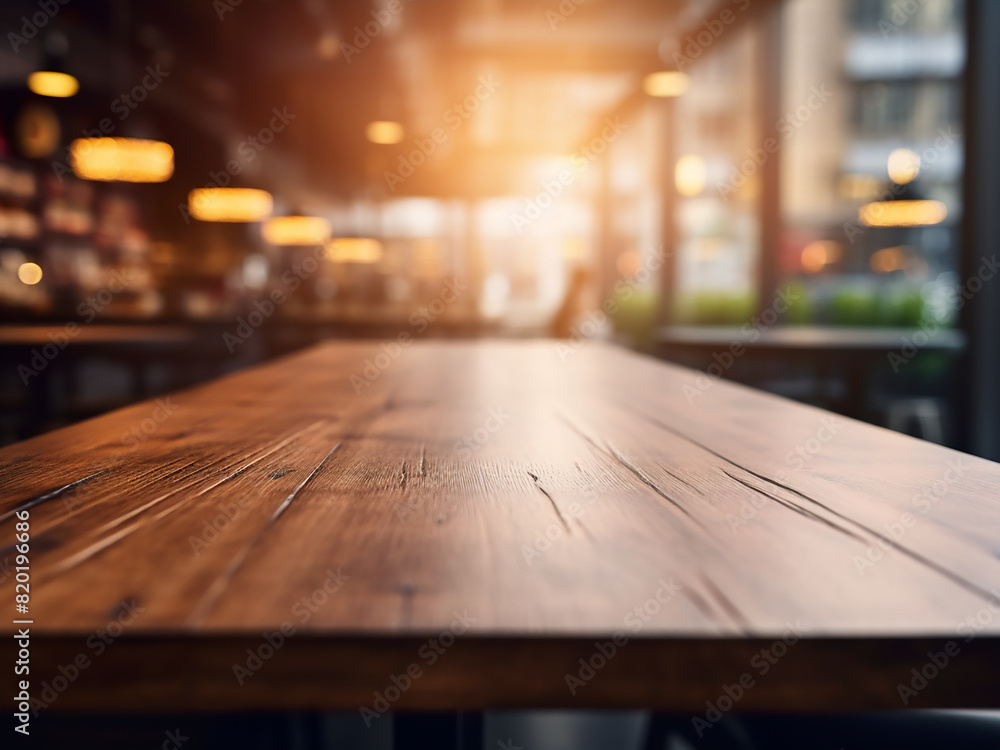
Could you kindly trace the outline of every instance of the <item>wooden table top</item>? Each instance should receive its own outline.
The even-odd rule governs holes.
[[[638,707],[698,711],[749,675],[738,709],[902,708],[901,689],[935,652],[949,652],[948,665],[905,705],[1000,707],[1000,465],[605,345],[536,342],[331,343],[161,399],[136,405],[0,450],[0,556],[13,564],[16,510],[30,511],[30,614],[14,614],[11,587],[4,585],[2,628],[30,616],[35,685],[83,652],[90,660],[85,677],[59,694],[57,708],[363,708],[390,694],[391,708]],[[96,653],[97,633],[110,642]],[[14,659],[9,636],[0,648]]]

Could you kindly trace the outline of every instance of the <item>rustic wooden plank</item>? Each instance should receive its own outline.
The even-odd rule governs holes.
[[[34,637],[39,675],[54,674],[74,638],[85,639],[135,607],[138,613],[87,674],[92,690],[138,710],[153,704],[190,708],[195,695],[218,707],[357,707],[412,662],[434,677],[415,681],[398,708],[604,705],[693,710],[746,670],[751,656],[795,625],[805,637],[756,689],[745,707],[862,708],[901,706],[897,683],[922,663],[924,644],[955,641],[962,654],[919,698],[927,705],[999,705],[995,642],[1000,629],[999,465],[958,453],[599,344],[569,349],[551,342],[426,342],[388,354],[377,342],[332,343],[150,403],[146,402],[0,450],[0,561],[11,556],[15,510],[31,510]],[[239,689],[233,670],[262,637],[284,627],[295,631],[250,690]],[[569,691],[565,677],[617,631],[630,643],[579,692]],[[418,651],[429,639],[454,632],[456,619],[464,623],[457,645],[433,669]],[[130,693],[117,684],[126,664],[111,653],[148,660],[153,677]],[[91,708],[93,699],[70,688],[59,705]],[[503,647],[516,669],[503,680],[479,664],[504,665]],[[204,662],[164,672],[187,649]],[[357,663],[330,668],[357,646]],[[2,602],[7,623],[14,617],[9,596]]]

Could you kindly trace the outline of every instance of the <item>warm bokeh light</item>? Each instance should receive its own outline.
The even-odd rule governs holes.
[[[70,161],[75,175],[83,179],[101,181],[146,182],[164,182],[172,176],[174,168],[173,149],[170,145],[161,141],[123,138],[81,138],[73,141],[70,146]]]
[[[820,240],[809,243],[801,252],[801,267],[807,273],[817,273],[827,266],[840,260],[843,250],[838,242]]]
[[[71,97],[79,91],[79,83],[75,77],[66,73],[51,71],[38,71],[31,73],[28,77],[27,83],[30,90],[37,95],[60,98]]]
[[[620,253],[616,261],[616,267],[619,273],[625,277],[632,277],[640,270],[641,264],[641,258],[638,252],[631,250]]]
[[[328,259],[336,263],[348,263],[371,264],[376,263],[382,258],[383,252],[382,244],[378,240],[370,238],[337,238],[330,241],[326,247],[326,255]]]
[[[273,200],[271,194],[263,190],[247,188],[202,188],[193,190],[189,193],[188,204],[191,216],[202,221],[225,222],[255,222],[268,218],[273,208]]]
[[[35,285],[41,281],[43,274],[41,267],[37,264],[33,262],[25,262],[19,266],[17,274],[20,281],[27,285]]]
[[[881,249],[874,253],[870,260],[870,268],[877,273],[887,273],[903,269],[906,264],[906,253],[904,247],[897,246]]]
[[[333,33],[327,32],[322,35],[317,43],[317,54],[321,60],[333,60],[341,53],[340,44],[340,39]]]
[[[329,238],[331,228],[329,222],[325,218],[306,216],[284,216],[269,219],[262,227],[262,233],[265,240],[274,245],[292,246],[297,245],[316,245],[321,244]]]
[[[703,262],[712,261],[718,258],[721,247],[723,243],[718,237],[701,237],[694,240],[694,255],[698,260]]]
[[[373,143],[380,144],[395,144],[401,142],[404,136],[404,131],[402,125],[397,122],[389,121],[375,121],[368,124],[366,128],[366,138]]]
[[[934,200],[900,200],[875,202],[864,205],[859,212],[859,219],[865,225],[875,227],[890,227],[927,226],[941,223],[947,217],[947,209],[944,203]]]
[[[653,97],[678,97],[687,91],[690,82],[689,75],[679,71],[662,71],[646,75],[643,81],[643,88],[646,94]]]
[[[873,176],[861,174],[847,174],[842,177],[837,185],[840,193],[843,197],[855,200],[869,200],[877,195],[881,184],[879,180]]]
[[[414,277],[430,280],[437,278],[441,275],[443,254],[441,245],[436,239],[424,237],[416,240],[415,244],[413,262]]]
[[[585,238],[576,236],[569,236],[563,238],[560,245],[560,254],[562,258],[568,261],[580,261],[585,259],[589,253],[589,248]]]
[[[59,117],[48,103],[32,102],[25,106],[20,112],[14,126],[14,135],[24,155],[30,158],[45,158],[54,153],[60,144],[62,133]]]
[[[675,183],[677,191],[682,195],[688,197],[695,197],[703,191],[707,178],[707,172],[705,162],[699,155],[689,154],[679,159],[675,167]]]
[[[909,149],[901,148],[891,152],[888,158],[887,169],[890,179],[897,184],[906,184],[912,182],[919,174],[921,163],[920,155]]]

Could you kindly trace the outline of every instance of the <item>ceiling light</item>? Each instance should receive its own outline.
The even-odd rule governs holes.
[[[675,185],[678,192],[682,195],[688,197],[695,197],[703,191],[707,178],[707,172],[705,162],[700,156],[692,154],[681,157],[675,166]]]
[[[169,144],[161,141],[124,138],[81,138],[73,141],[70,146],[70,161],[75,175],[83,179],[101,181],[146,182],[164,182],[172,176],[174,168],[173,149]]]
[[[291,246],[320,245],[328,239],[330,232],[330,225],[328,221],[320,217],[300,216],[283,216],[269,219],[263,226],[262,231],[264,239],[272,245]]]
[[[330,241],[326,247],[326,257],[336,263],[354,263],[371,264],[376,263],[381,259],[383,252],[382,244],[378,240],[370,238],[337,238]]]
[[[947,215],[947,209],[944,203],[934,200],[899,200],[893,201],[872,202],[861,207],[859,214],[860,221],[867,226],[878,227],[893,227],[926,226],[942,223]]]
[[[43,96],[63,98],[75,95],[79,89],[79,84],[76,78],[69,74],[53,71],[38,71],[30,74],[27,81],[28,87],[33,93]]]
[[[919,174],[921,163],[920,155],[909,149],[901,148],[891,152],[888,158],[887,169],[890,179],[897,184],[906,184],[914,180]]]
[[[190,191],[188,199],[188,204],[191,216],[201,221],[224,222],[254,222],[263,220],[269,216],[273,207],[273,198],[267,191],[247,188],[201,188]]]
[[[660,98],[680,96],[686,92],[691,81],[688,75],[679,71],[662,71],[647,75],[643,80],[643,89],[647,95]]]
[[[25,262],[20,265],[17,272],[19,280],[28,285],[35,285],[41,281],[43,274],[41,267],[37,264],[33,262]]]
[[[389,145],[399,143],[404,138],[404,131],[401,123],[390,121],[372,121],[366,128],[366,136],[372,143]]]

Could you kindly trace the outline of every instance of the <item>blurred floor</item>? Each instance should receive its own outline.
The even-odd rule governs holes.
[[[388,717],[373,722],[369,728],[355,712],[319,716],[314,714],[180,715],[134,716],[123,717],[47,715],[33,721],[30,748],[166,748],[170,750],[225,747],[259,750],[278,748],[289,750],[392,750],[394,728]],[[735,750],[860,750],[961,748],[965,750],[996,750],[1000,745],[1000,713],[979,711],[912,711],[853,715],[805,716],[754,716],[726,717],[698,738],[689,716],[659,717],[669,729],[663,742],[648,746],[650,750],[712,750],[723,747]],[[486,713],[483,746],[485,750],[627,750],[644,748],[650,718],[647,712],[622,712],[535,711]]]

